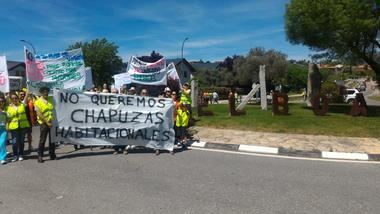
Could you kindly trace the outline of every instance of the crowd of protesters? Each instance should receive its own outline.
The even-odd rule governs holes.
[[[40,138],[38,146],[38,162],[42,163],[46,139],[49,135],[49,151],[50,159],[56,159],[55,150],[55,144],[51,142],[50,133],[50,128],[52,127],[53,115],[53,103],[51,97],[48,97],[49,92],[49,88],[43,87],[40,90],[41,96],[37,97],[32,94],[28,94],[27,90],[23,89],[20,91],[14,91],[8,94],[0,94],[0,160],[1,164],[7,164],[7,157],[8,153],[6,147],[8,140],[12,147],[12,155],[11,162],[23,161],[25,153],[24,147],[25,143],[25,137],[26,135],[28,146],[28,150],[29,154],[33,150],[32,143],[32,127],[39,124],[40,128]]]
[[[49,150],[49,155],[51,160],[57,159],[55,152],[56,144],[51,140],[50,131],[53,124],[53,109],[54,109],[52,97],[49,96],[49,88],[43,86],[40,90],[40,97],[29,93],[25,88],[19,91],[15,91],[7,94],[0,94],[0,162],[3,165],[9,162],[23,161],[25,156],[24,146],[26,141],[28,145],[27,153],[31,153],[33,149],[32,144],[32,127],[38,125],[40,129],[40,136],[37,153],[38,155],[37,159],[38,163],[44,162],[44,152],[46,139],[48,140]],[[176,144],[181,147],[186,149],[188,138],[187,129],[191,115],[191,92],[188,84],[184,84],[182,91],[173,91],[167,86],[163,92],[159,94],[159,98],[167,98],[173,101],[173,120],[176,140]],[[136,96],[149,96],[149,92],[147,88],[142,88],[138,92],[134,86],[128,88],[124,86],[120,89],[110,88],[104,83],[101,89],[94,87],[88,91],[102,93],[126,94]],[[123,145],[113,146],[114,154],[122,153],[127,154],[129,149],[134,149],[135,147],[130,145],[126,146]],[[7,143],[12,144],[12,153],[7,151]],[[156,149],[157,156],[161,152]],[[6,157],[11,157],[9,161]]]
[[[182,90],[177,92],[167,87],[157,96],[160,98],[165,98],[172,99],[173,103],[174,111],[173,109],[174,128],[176,139],[176,144],[183,148],[187,148],[188,135],[187,130],[191,116],[191,92],[189,84],[185,83],[183,86]],[[140,96],[150,96],[149,92],[147,88],[142,88],[138,92],[135,87],[131,86],[129,89],[125,86],[119,89],[115,88],[109,88],[107,84],[103,84],[102,88],[98,88],[94,87],[88,91],[92,92],[107,93],[122,94]],[[127,146],[113,146],[114,152],[115,155],[120,153],[127,154],[130,149],[134,149],[136,146],[129,145]],[[156,155],[160,154],[160,150],[156,150]]]

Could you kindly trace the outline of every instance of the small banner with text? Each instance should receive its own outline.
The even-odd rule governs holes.
[[[76,91],[82,91],[85,85],[86,78],[86,74],[82,50],[80,49],[55,53],[39,55],[35,55],[25,48],[24,47],[27,79],[27,87],[30,92],[38,94],[41,87],[48,87],[51,89],[64,89]]]
[[[128,65],[127,72],[131,79],[132,83],[138,84],[149,85],[167,85],[167,75],[166,62],[165,58],[163,58],[153,63],[144,62],[140,60],[136,57],[132,56],[129,61]]]

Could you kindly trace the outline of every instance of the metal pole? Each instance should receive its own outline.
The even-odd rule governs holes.
[[[181,54],[181,64],[180,69],[182,73],[183,56],[183,52],[185,40],[186,41],[190,38],[186,37],[183,41],[182,43]]]
[[[32,43],[29,42],[25,40],[21,40],[19,41],[27,44],[31,46],[33,50],[34,55],[36,55],[36,51]]]

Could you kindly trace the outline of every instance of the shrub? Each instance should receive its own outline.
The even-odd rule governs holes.
[[[330,102],[336,103],[340,103],[343,102],[343,98],[340,94],[339,91],[339,87],[334,82],[330,81],[327,81],[323,83],[321,87],[321,93],[322,95],[326,95],[329,98]]]

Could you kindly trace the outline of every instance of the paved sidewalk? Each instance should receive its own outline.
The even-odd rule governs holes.
[[[281,147],[289,149],[308,151],[312,151],[316,150],[321,151],[329,151],[338,152],[357,153],[380,154],[380,139],[372,138],[363,138],[341,137],[317,135],[287,134],[246,131],[223,129],[219,129],[195,126],[190,128],[190,132],[194,134],[194,138],[199,139],[204,142],[208,142],[224,144],[241,144],[271,147]]]

